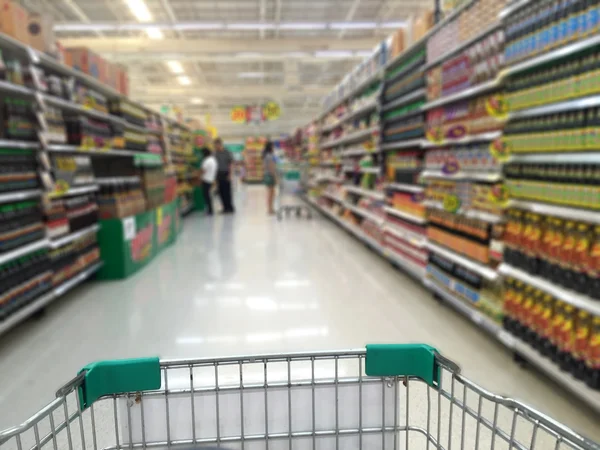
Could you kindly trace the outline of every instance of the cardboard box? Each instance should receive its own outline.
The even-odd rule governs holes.
[[[105,75],[106,68],[105,60],[87,48],[83,47],[67,48],[68,58],[67,66],[69,65],[75,69],[87,74],[99,80]]]
[[[30,44],[28,40],[29,35],[27,31],[28,19],[28,15],[27,11],[14,1],[10,0],[0,0],[0,31],[26,44]]]
[[[27,29],[29,45],[41,52],[52,54],[56,54],[56,42],[54,32],[53,30],[54,22],[51,16],[47,14],[30,14],[28,18],[28,24]]]
[[[106,84],[116,90],[117,90],[118,86],[118,83],[119,69],[117,65],[107,62],[107,80]]]
[[[428,10],[421,14],[416,17],[413,23],[412,32],[412,42],[415,42],[420,39],[433,27],[434,19],[434,14],[432,10]]]
[[[129,82],[128,75],[127,71],[124,66],[118,65],[117,82],[117,89],[122,95],[129,96]]]
[[[405,48],[405,34],[404,29],[398,29],[394,34],[392,38],[390,57],[393,58],[403,52]]]

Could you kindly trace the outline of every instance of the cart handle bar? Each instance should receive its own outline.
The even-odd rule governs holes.
[[[421,344],[378,344],[367,345],[365,349],[350,350],[335,352],[330,351],[305,353],[270,354],[216,358],[185,359],[160,361],[156,358],[147,358],[97,362],[84,367],[77,376],[60,388],[56,393],[57,398],[63,398],[77,388],[79,392],[79,398],[81,411],[90,406],[94,401],[109,395],[159,389],[161,385],[161,369],[211,364],[255,363],[260,361],[279,362],[293,360],[315,360],[333,358],[365,357],[365,371],[368,376],[393,377],[402,376],[421,379],[435,389],[439,388],[439,372],[442,367],[452,373],[453,378],[474,391],[483,398],[512,410],[516,410],[562,436],[566,437],[586,450],[600,450],[600,446],[550,417],[520,402],[504,396],[497,395],[462,377],[458,365],[440,354],[434,347]],[[0,433],[0,444],[13,435],[34,425],[33,417],[20,426]]]

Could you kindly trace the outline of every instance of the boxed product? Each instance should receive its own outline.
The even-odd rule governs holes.
[[[106,77],[106,63],[103,58],[102,58],[87,48],[83,47],[77,47],[73,48],[68,48],[67,51],[68,55],[67,60],[67,64],[80,71],[100,80]]]
[[[122,95],[129,96],[129,80],[127,71],[124,66],[118,65],[117,68],[117,89]]]
[[[422,13],[415,18],[413,22],[412,31],[412,42],[415,42],[422,38],[432,27],[434,23],[434,14],[432,10],[429,10]]]
[[[405,33],[403,27],[393,34],[392,39],[390,50],[390,58],[393,58],[400,54],[404,51],[405,47]]]
[[[107,77],[106,84],[111,87],[115,89],[118,89],[118,87],[119,67],[117,65],[107,62]]]
[[[26,29],[28,36],[28,44],[41,52],[55,54],[56,52],[56,42],[54,32],[53,30],[54,22],[51,16],[47,14],[39,14],[35,13],[28,16],[28,25]]]
[[[29,37],[27,29],[28,21],[28,12],[13,0],[0,0],[0,31],[22,42],[27,44],[29,43],[28,39]]]

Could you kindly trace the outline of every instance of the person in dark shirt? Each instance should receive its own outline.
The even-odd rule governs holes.
[[[223,145],[222,139],[218,138],[214,142],[216,151],[214,156],[216,157],[217,163],[217,182],[219,194],[223,207],[222,213],[226,214],[235,212],[232,200],[232,186],[231,179],[233,172],[233,158],[231,154]]]

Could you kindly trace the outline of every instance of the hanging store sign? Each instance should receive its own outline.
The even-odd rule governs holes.
[[[241,105],[233,107],[230,111],[230,118],[233,123],[261,123],[261,122],[277,120],[281,117],[281,106],[277,103],[272,101],[262,105]]]

